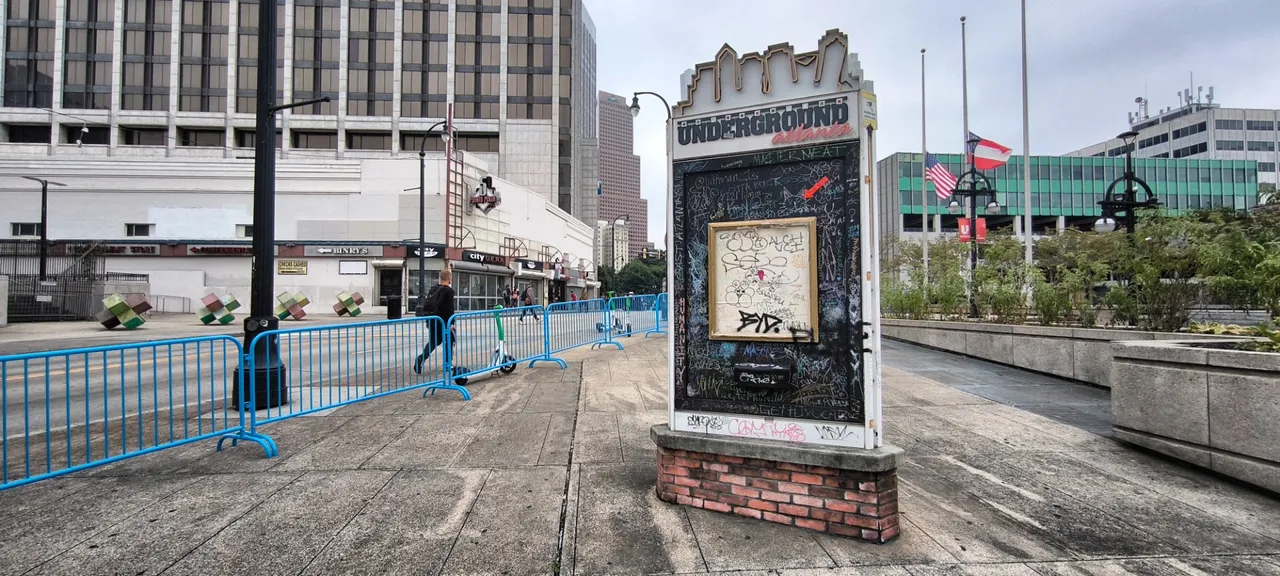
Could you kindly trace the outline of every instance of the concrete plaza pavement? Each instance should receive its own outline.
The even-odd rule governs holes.
[[[473,401],[463,403],[455,393],[395,395],[263,427],[279,444],[281,456],[266,460],[254,444],[215,453],[211,443],[193,444],[0,493],[0,574],[567,574],[918,575],[1280,575],[1280,500],[1065,424],[934,382],[893,366],[886,368],[885,438],[907,450],[900,478],[901,538],[880,546],[662,502],[654,494],[656,463],[648,428],[666,420],[665,339],[622,338],[627,350],[570,350],[567,371],[548,365],[472,382]]]

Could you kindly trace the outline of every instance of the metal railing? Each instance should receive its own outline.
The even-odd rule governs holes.
[[[554,303],[546,307],[545,339],[546,356],[551,357],[555,354],[585,345],[599,345],[607,337],[604,319],[606,314],[607,302],[604,298],[578,301]]]
[[[242,356],[240,342],[226,335],[24,354],[0,357],[0,432],[3,436],[0,452],[0,490],[204,439],[226,436],[258,442],[270,453],[269,446],[244,432],[244,416],[229,402],[234,389],[243,383],[237,368]]]

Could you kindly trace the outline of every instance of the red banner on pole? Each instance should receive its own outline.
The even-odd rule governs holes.
[[[959,241],[963,243],[970,242],[970,219],[966,218],[958,218],[959,234]],[[976,224],[977,242],[985,242],[987,234],[985,218],[976,218]]]

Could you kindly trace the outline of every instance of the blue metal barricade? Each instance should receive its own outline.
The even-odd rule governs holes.
[[[653,295],[633,295],[629,296],[610,298],[608,306],[609,310],[610,340],[620,348],[622,344],[617,344],[616,339],[620,337],[630,337],[635,334],[642,334],[646,336],[653,333],[660,333],[657,312],[657,297]]]
[[[667,334],[667,325],[669,320],[670,306],[668,293],[661,293],[657,295],[655,310],[655,330],[651,333]]]
[[[204,337],[0,356],[0,429],[3,445],[0,449],[0,490],[220,435],[259,443],[270,454],[275,447],[245,431],[245,422],[231,401],[235,389],[243,384],[238,368],[242,358],[241,343],[228,335]]]
[[[450,363],[454,378],[465,382],[466,378],[491,372],[512,373],[520,362],[529,362],[529,368],[541,361],[558,363],[562,368],[568,367],[563,361],[549,356],[546,352],[545,339],[547,322],[545,306],[524,306],[512,308],[500,308],[457,313],[449,321],[449,336],[453,343]]]
[[[413,389],[448,389],[458,391],[467,401],[471,395],[464,389],[444,380],[448,359],[437,351],[443,335],[443,323],[439,317],[416,317],[352,324],[342,324],[300,329],[270,331],[257,335],[250,345],[249,364],[281,362],[284,374],[275,382],[259,383],[256,372],[247,385],[248,397],[245,407],[248,430],[257,434],[257,426]],[[277,351],[275,358],[263,343],[267,338],[276,339]],[[267,394],[268,401],[262,402],[261,394]]]
[[[608,303],[602,299],[586,300],[554,303],[546,307],[545,340],[546,355],[549,359],[555,354],[574,348],[587,345],[595,346],[604,342],[606,337],[605,310]]]

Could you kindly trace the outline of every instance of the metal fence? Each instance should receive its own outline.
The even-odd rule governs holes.
[[[547,357],[567,350],[582,346],[599,344],[607,337],[604,320],[608,301],[602,299],[593,299],[580,301],[555,303],[546,307],[545,340]]]
[[[561,360],[553,358],[547,353],[546,334],[551,321],[547,314],[547,308],[542,306],[524,306],[512,308],[498,308],[493,310],[458,313],[450,319],[448,336],[453,344],[448,361],[454,379],[465,379],[488,373],[512,373],[521,362],[529,362],[530,368],[540,361],[558,363],[562,368],[568,366]]]
[[[0,430],[3,434],[0,462],[0,488],[8,488],[198,440],[227,435],[258,442],[244,433],[243,415],[229,403],[232,391],[242,383],[237,368],[242,356],[240,342],[228,336],[206,337],[36,353],[0,357]]]

